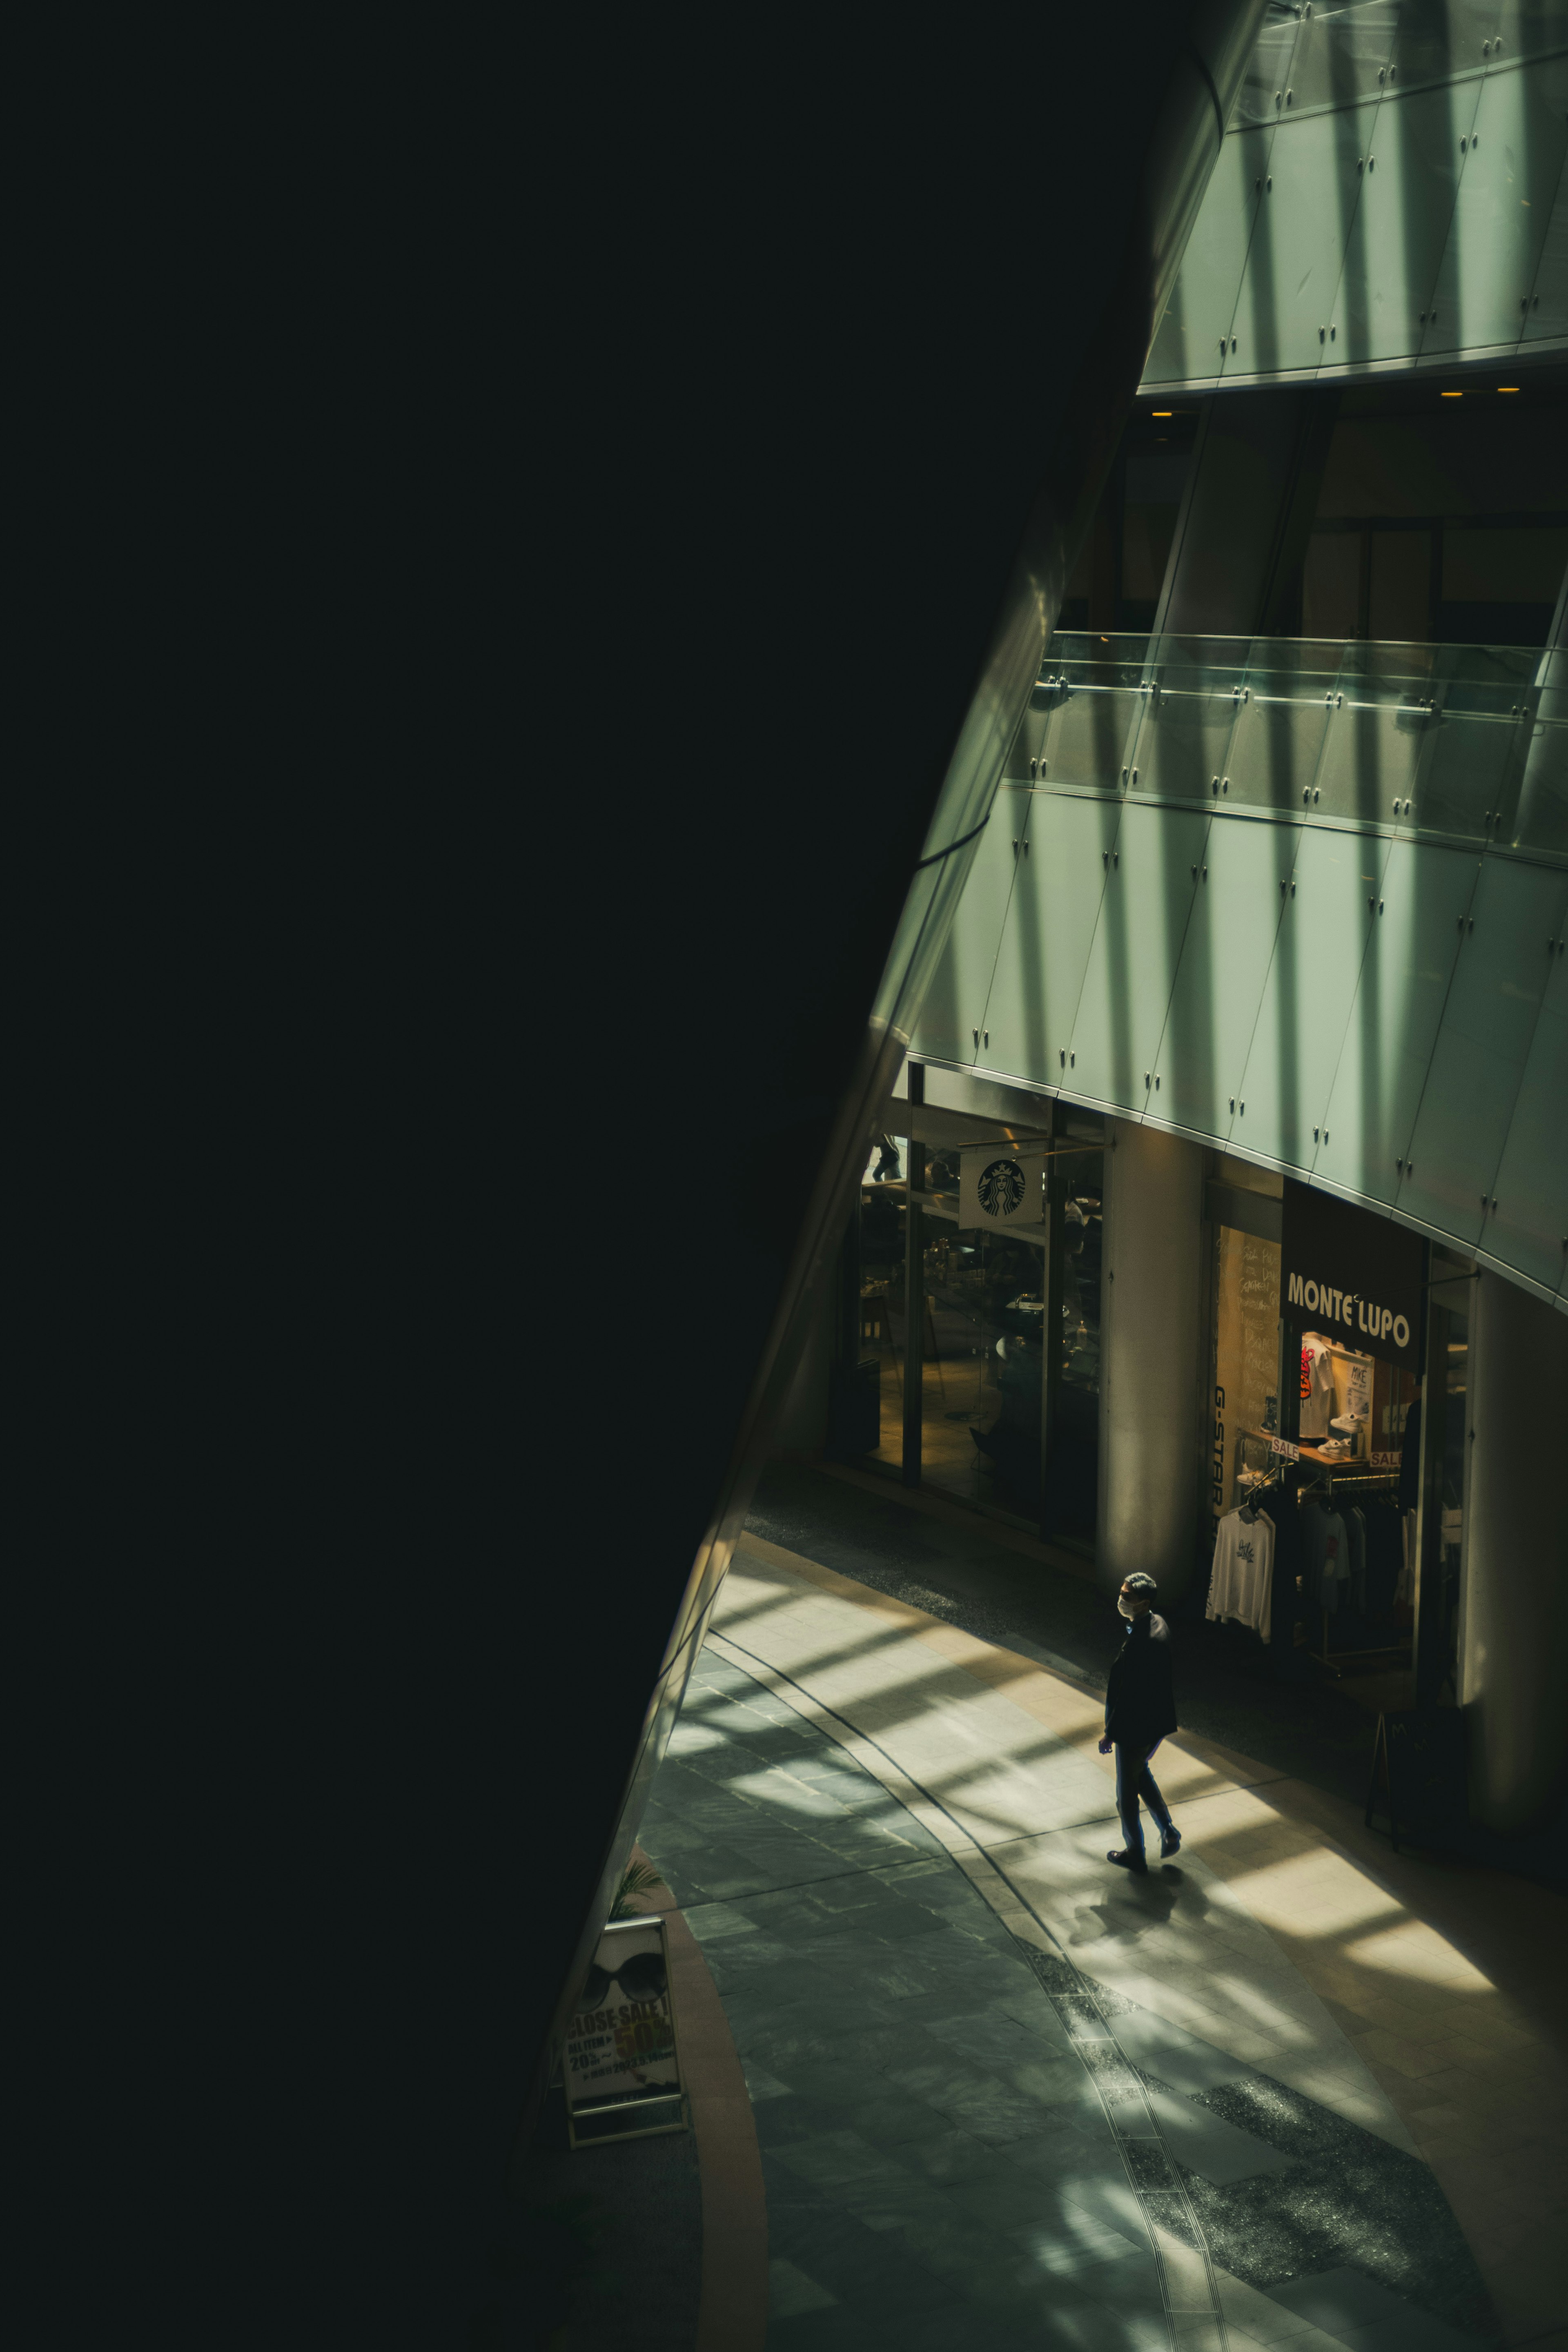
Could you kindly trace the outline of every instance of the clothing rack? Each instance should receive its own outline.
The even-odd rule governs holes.
[[[1297,1504],[1321,1492],[1331,1508],[1336,1492],[1341,1489],[1397,1488],[1401,1473],[1397,1469],[1374,1471],[1313,1465],[1317,1475],[1298,1490]],[[1321,1607],[1321,1649],[1313,1655],[1335,1679],[1342,1678],[1343,1669],[1337,1660],[1367,1660],[1404,1654],[1412,1646],[1408,1639],[1385,1647],[1331,1653],[1329,1647],[1329,1611]]]

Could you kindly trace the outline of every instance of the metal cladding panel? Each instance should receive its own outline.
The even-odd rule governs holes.
[[[1479,859],[1405,839],[1391,844],[1356,993],[1312,1166],[1314,1174],[1336,1189],[1394,1203],[1459,947],[1459,922],[1470,913]]]
[[[1550,950],[1543,940],[1535,943],[1548,978],[1500,1162],[1490,1189],[1495,1204],[1484,1219],[1481,1250],[1506,1272],[1515,1268],[1530,1276],[1549,1295],[1559,1289],[1568,1260],[1568,1215],[1564,1207],[1564,1171],[1568,1170],[1568,953],[1561,945]]]
[[[1115,845],[1121,814],[1120,802],[1039,793],[1032,797],[1027,818],[1028,856],[1022,860],[1009,906],[983,1025],[989,1033],[988,1066],[1007,1070],[1035,1084],[1077,1087],[1076,1063],[1069,1067],[1075,1021],[1104,894],[1108,856]],[[919,1050],[926,1050],[923,1016]],[[960,915],[967,919],[967,898]]]
[[[1121,824],[1105,873],[1105,888],[1070,1045],[1074,1062],[1068,1088],[1089,1099],[1140,1114],[1147,1108],[1163,1111],[1163,1091],[1153,1089],[1154,1060],[1198,883],[1194,869],[1202,866],[1208,814],[1129,803],[1123,805]]]
[[[1548,976],[1545,940],[1560,936],[1568,892],[1563,875],[1501,856],[1483,858],[1406,1160],[1395,1207],[1432,1230],[1471,1248],[1479,1242],[1531,1049]]]
[[[1287,882],[1296,857],[1299,827],[1265,821],[1216,815],[1210,827],[1204,856],[1207,878],[1200,878],[1155,1064],[1163,1081],[1156,1102],[1161,1120],[1208,1137],[1226,1139],[1235,1124],[1229,1104],[1237,1097],[1281,918],[1281,881]]]
[[[977,845],[960,902],[963,919],[953,921],[921,1007],[918,1050],[938,1059],[972,1064],[981,1053],[979,1040],[998,945],[1018,862],[1014,844],[1028,805],[1028,792],[1005,782],[999,791],[989,821]]]
[[[1412,357],[1419,351],[1454,212],[1460,175],[1458,138],[1467,128],[1479,87],[1468,85],[1458,91],[1445,86],[1386,99],[1369,125],[1355,235],[1348,243],[1339,299],[1339,357],[1351,363]],[[1466,112],[1466,123],[1456,126],[1456,106]]]
[[[1422,347],[1423,352],[1508,346],[1517,342],[1523,330],[1568,139],[1563,112],[1568,65],[1555,60],[1488,75],[1481,87],[1462,163],[1458,193]],[[1466,135],[1461,123],[1454,143]]]
[[[1568,166],[1564,168],[1552,208],[1523,337],[1525,347],[1543,340],[1568,336]]]
[[[1259,184],[1268,177],[1275,132],[1272,123],[1228,136],[1216,161],[1172,298],[1156,333],[1145,372],[1145,383],[1217,375],[1231,335],[1249,245],[1264,199]]]
[[[1366,901],[1380,889],[1390,842],[1383,836],[1302,826],[1294,872],[1283,898],[1284,911],[1237,1099],[1232,1139],[1247,1152],[1305,1170],[1312,1165],[1313,1129],[1321,1126],[1357,986],[1373,915]]]
[[[1256,232],[1251,238],[1233,334],[1237,349],[1226,354],[1226,374],[1246,376],[1285,371],[1311,371],[1339,357],[1334,307],[1343,255],[1359,191],[1357,157],[1364,153],[1373,107],[1316,115],[1284,128],[1276,137],[1270,161],[1272,191],[1265,195]]]

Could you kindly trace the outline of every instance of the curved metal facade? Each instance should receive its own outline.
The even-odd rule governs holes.
[[[1363,0],[1351,6],[1274,8],[1254,52],[1183,268],[1148,356],[1144,390],[1170,391],[1346,375],[1558,352],[1568,342],[1568,8],[1553,0]]]
[[[1007,763],[1008,772],[924,1005],[912,1052],[1004,1077],[1238,1154],[1340,1194],[1451,1244],[1568,1309],[1568,730],[1540,709],[1539,655],[1483,649],[1058,638]]]

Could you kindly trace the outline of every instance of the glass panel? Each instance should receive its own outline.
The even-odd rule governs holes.
[[[1524,342],[1529,345],[1541,340],[1568,335],[1568,174],[1564,175],[1553,203],[1524,331]]]
[[[1338,356],[1337,341],[1330,341],[1342,258],[1359,190],[1358,157],[1365,153],[1367,128],[1356,110],[1315,115],[1280,129],[1270,153],[1271,191],[1266,193],[1249,247],[1240,301],[1232,331],[1237,349],[1226,354],[1226,373],[1249,376],[1281,370],[1313,370]]]
[[[1089,1150],[1051,1162],[1051,1181],[1062,1187],[1064,1223],[1061,1294],[1052,1322],[1051,1343],[1058,1352],[1054,1425],[1049,1433],[1041,1518],[1045,1538],[1088,1543],[1093,1539],[1097,1523],[1103,1179],[1103,1153]],[[1092,1140],[1096,1123],[1074,1112],[1062,1141]]]
[[[1089,632],[1058,632],[1050,642],[1033,701],[1049,713],[1042,748],[1042,773],[1054,785],[1120,790],[1120,772],[1128,756],[1128,742],[1140,715],[1147,636],[1138,634],[1104,636]]]
[[[1563,1181],[1568,1152],[1568,951],[1547,952],[1543,940],[1541,953],[1548,976],[1525,1069],[1509,1124],[1507,1142],[1489,1193],[1496,1204],[1486,1219],[1483,1245],[1488,1256],[1506,1270],[1522,1272],[1550,1292],[1558,1289],[1568,1265],[1563,1236]]]
[[[1144,373],[1144,383],[1178,383],[1218,375],[1233,331],[1244,269],[1262,201],[1275,135],[1271,126],[1226,138],[1216,162],[1184,254],[1173,299],[1161,322]]]
[[[1043,1232],[1037,1244],[1022,1236],[965,1232],[932,1220],[925,1255],[926,1317],[921,1480],[1033,1524],[1038,1520],[1045,1312]]]
[[[1513,845],[1568,858],[1568,717],[1537,717],[1531,729],[1530,744],[1523,761],[1523,780],[1518,797],[1512,833]],[[1560,709],[1563,698],[1560,689],[1553,696]]]
[[[1251,647],[1227,768],[1210,795],[1220,808],[1232,803],[1298,812],[1310,806],[1339,680],[1343,644],[1309,640],[1259,640]]]
[[[859,1230],[861,1360],[875,1359],[879,1366],[879,1444],[865,1458],[900,1468],[902,1454],[902,1370],[906,1139],[884,1138],[872,1149],[862,1182]]]
[[[1139,801],[1269,809],[1320,823],[1367,826],[1479,844],[1502,841],[1559,854],[1568,849],[1568,724],[1554,709],[1540,717],[1542,651],[1533,646],[1313,639],[1095,637],[1060,632],[1047,650],[1046,674],[1055,702],[1051,755],[1034,792],[1089,788]],[[1412,576],[1430,572],[1429,535],[1417,531],[1379,535],[1413,550]],[[992,855],[1011,861],[1011,811],[997,826]],[[1112,845],[1102,842],[1100,856],[1109,872]],[[1079,649],[1092,643],[1098,657],[1084,662]]]
[[[1459,188],[1450,232],[1435,289],[1436,327],[1429,321],[1423,350],[1497,348],[1516,342],[1527,322],[1528,305],[1568,142],[1563,104],[1568,68],[1555,61],[1489,76],[1481,88],[1466,152],[1462,153]]]
[[[1253,50],[1229,121],[1232,130],[1240,125],[1273,123],[1279,110],[1277,103],[1290,82],[1293,52],[1301,26],[1291,10],[1269,11]]]
[[[1396,1204],[1422,1224],[1468,1248],[1480,1241],[1548,980],[1547,940],[1561,937],[1568,894],[1563,875],[1500,859],[1483,857],[1406,1160]]]
[[[1038,790],[1033,794],[1026,835],[1029,846],[1010,903],[985,1017],[990,1037],[989,1066],[1043,1085],[1076,1087],[1076,1063],[1071,1060],[1074,1025],[1121,815],[1119,803]]]
[[[1405,6],[1393,52],[1399,87],[1447,79],[1457,75],[1479,72],[1489,60],[1490,38],[1500,30],[1500,0],[1422,0],[1422,5]]]
[[[1246,677],[1250,645],[1246,639],[1165,637],[1153,642],[1149,672],[1142,688],[1142,721],[1131,751],[1128,789],[1159,795],[1163,799],[1209,803],[1213,779],[1223,775]]]
[[[1303,22],[1289,63],[1286,84],[1292,115],[1312,107],[1344,106],[1380,92],[1397,24],[1399,0],[1363,0],[1363,4],[1331,9],[1315,9]]]
[[[1212,1328],[1214,1332],[1212,1461],[1210,1466],[1210,1507],[1215,1522],[1245,1498],[1247,1488],[1257,1482],[1259,1468],[1273,1467],[1266,1444],[1246,1445],[1247,1437],[1266,1439],[1279,1433],[1279,1315],[1280,1244],[1221,1226],[1216,1234]]]
[[[1521,779],[1530,750],[1540,654],[1529,648],[1441,647],[1433,660],[1434,722],[1427,730],[1426,754],[1418,779],[1412,820],[1419,831],[1449,839],[1507,840],[1512,835]]]
[[[1413,824],[1416,779],[1431,719],[1430,647],[1354,644],[1345,648],[1318,775],[1301,805],[1313,816],[1394,827]]]

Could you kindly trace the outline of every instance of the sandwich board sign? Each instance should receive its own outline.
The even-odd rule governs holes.
[[[603,1930],[577,2003],[565,2032],[562,2063],[571,2147],[593,2141],[632,2137],[685,2129],[689,2119],[679,2064],[663,1916],[649,1914],[610,1923]]]

